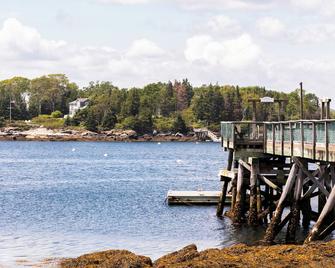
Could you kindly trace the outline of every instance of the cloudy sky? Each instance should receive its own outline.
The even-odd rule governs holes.
[[[300,81],[304,82],[306,89],[322,96],[335,97],[335,0],[165,0],[2,0],[0,12],[0,79],[18,75],[32,77],[50,73],[65,73],[72,80],[83,86],[93,80],[108,80],[121,87],[140,86],[150,82],[189,78],[193,85],[211,83],[266,86],[267,88],[289,91],[297,87]]]

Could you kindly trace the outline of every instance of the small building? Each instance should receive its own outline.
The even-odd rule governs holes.
[[[80,110],[85,108],[87,107],[89,103],[89,99],[87,98],[79,98],[69,103],[69,116],[72,117]]]

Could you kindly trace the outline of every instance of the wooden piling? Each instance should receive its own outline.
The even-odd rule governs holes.
[[[335,187],[333,187],[331,192],[323,209],[316,223],[310,232],[305,241],[305,243],[308,243],[319,239],[320,232],[322,231],[321,229],[324,222],[329,213],[334,209],[335,203]]]
[[[219,217],[221,217],[222,216],[226,200],[227,193],[229,181],[228,179],[225,179],[223,184],[222,191],[219,202],[217,207],[217,211],[216,215]],[[228,153],[228,157],[227,170],[231,171],[233,166],[233,158],[234,153],[232,149],[229,149]]]
[[[253,226],[257,226],[259,221],[258,220],[257,198],[257,193],[258,195],[257,186],[257,179],[259,171],[259,166],[258,159],[254,158],[253,157],[251,165],[250,178],[250,192],[249,211],[248,224]]]
[[[301,201],[301,209],[303,218],[302,219],[302,225],[304,229],[308,229],[310,224],[311,218],[311,214],[312,210],[311,205],[311,200],[309,196]],[[309,188],[307,185],[304,185],[303,188],[303,193],[304,195],[308,192]]]
[[[239,225],[242,223],[243,203],[242,204],[243,198],[243,192],[242,194],[243,189],[244,169],[243,165],[240,163],[239,162],[238,171],[237,181],[236,192],[236,199],[234,207],[232,212],[232,216],[233,224],[238,225]]]
[[[286,242],[289,243],[293,243],[295,242],[295,238],[296,230],[299,224],[300,220],[300,206],[301,192],[302,190],[304,177],[303,176],[303,172],[300,168],[299,171],[297,175],[297,179],[296,179],[294,192],[292,205],[291,206],[291,215],[292,213],[288,226],[286,236]]]
[[[229,181],[230,180],[225,179],[223,184],[222,193],[221,193],[219,202],[217,207],[217,211],[216,215],[219,217],[221,217],[223,213],[224,207],[226,200],[227,192]]]
[[[274,239],[280,230],[279,228],[281,221],[281,217],[284,209],[285,203],[285,201],[291,190],[293,186],[295,181],[298,168],[296,163],[294,163],[291,168],[289,176],[277,205],[277,207],[274,213],[274,215],[266,231],[264,238],[264,243],[268,244],[272,244],[274,240]]]

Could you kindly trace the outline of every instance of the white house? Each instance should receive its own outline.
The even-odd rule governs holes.
[[[79,98],[69,103],[69,116],[72,117],[78,112],[78,111],[87,107],[89,103],[89,99],[85,98]]]

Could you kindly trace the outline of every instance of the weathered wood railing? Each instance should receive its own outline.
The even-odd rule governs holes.
[[[227,149],[235,149],[243,147],[250,146],[262,147],[264,142],[264,122],[238,121],[240,122],[221,122],[221,136],[222,146]]]
[[[306,158],[314,160],[330,162],[335,162],[335,120],[302,120],[298,121],[273,122],[267,123],[264,124],[265,130],[264,145],[265,153],[277,155]]]
[[[221,122],[222,147],[229,149],[234,149],[249,145],[250,146],[259,146],[264,148],[264,153],[276,155],[296,157],[301,157],[319,161],[335,162],[335,120],[299,120],[295,121],[271,122],[251,122],[247,121],[237,122]]]

